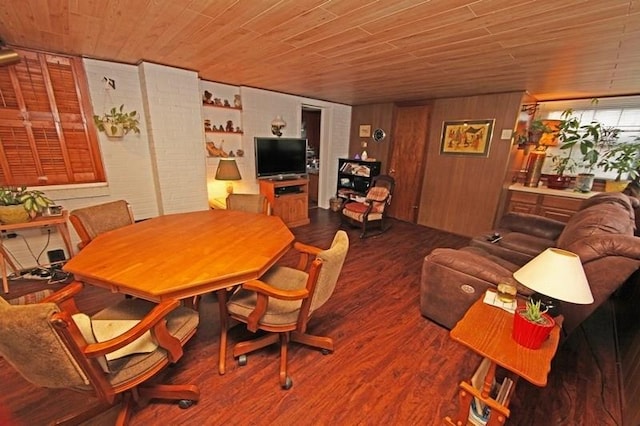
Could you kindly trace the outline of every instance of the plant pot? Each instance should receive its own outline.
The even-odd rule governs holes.
[[[629,182],[628,180],[621,180],[617,181],[609,179],[605,181],[605,192],[622,192],[627,186]]]
[[[594,174],[581,173],[576,176],[575,187],[576,190],[585,193],[590,192],[593,186],[593,183],[595,178]]]
[[[523,308],[518,308],[514,314],[514,318],[512,334],[512,338],[520,345],[531,349],[538,349],[547,338],[555,325],[555,322],[553,318],[547,314],[542,314],[545,321],[544,323],[535,323],[528,320],[523,317],[523,313],[527,310]]]
[[[124,128],[122,124],[113,124],[105,123],[104,126],[105,131],[104,129],[105,134],[109,137],[116,138],[122,138],[124,135]]]
[[[570,185],[572,180],[570,176],[556,175],[550,175],[547,179],[547,187],[553,189],[567,189]]]
[[[22,204],[18,205],[0,206],[0,222],[4,224],[12,224],[28,222],[31,218],[28,213],[24,208]]]

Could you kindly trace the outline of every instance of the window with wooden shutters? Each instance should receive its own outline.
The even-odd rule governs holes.
[[[85,73],[80,58],[49,54],[15,48],[22,60],[17,64],[0,68],[0,185],[17,185],[36,186],[104,182],[104,175],[95,128],[93,124]]]

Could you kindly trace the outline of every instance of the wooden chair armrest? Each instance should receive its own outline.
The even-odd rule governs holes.
[[[78,281],[73,281],[73,282],[52,294],[41,300],[39,303],[55,303],[62,309],[72,313],[78,313],[79,311],[75,303],[74,296],[78,294],[83,289],[84,285]]]
[[[323,249],[313,246],[305,244],[298,242],[294,242],[294,248],[300,253],[300,257],[298,263],[296,267],[299,270],[303,271],[307,269],[310,257],[310,255],[315,256],[323,250]]]
[[[251,280],[246,282],[242,286],[244,289],[254,291],[261,294],[283,300],[300,300],[309,296],[309,291],[305,288],[297,290],[284,290],[278,289],[268,284],[258,280]]]
[[[305,288],[298,290],[281,290],[273,287],[259,280],[252,280],[243,284],[242,287],[247,290],[255,291],[257,298],[256,305],[254,309],[247,318],[247,328],[249,331],[256,332],[258,328],[258,323],[265,313],[268,306],[268,301],[270,296],[276,298],[284,300],[298,300],[307,298],[309,294],[308,290]]]
[[[134,341],[145,333],[151,330],[152,334],[156,339],[158,345],[166,349],[170,352],[175,349],[175,343],[181,346],[179,341],[167,332],[165,319],[168,314],[180,305],[180,302],[176,300],[169,300],[161,302],[157,305],[135,326],[118,336],[103,342],[87,345],[83,352],[89,357],[101,356],[119,349]]]

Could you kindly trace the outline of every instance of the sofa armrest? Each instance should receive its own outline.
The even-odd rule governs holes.
[[[565,227],[565,223],[552,219],[537,215],[523,213],[511,212],[504,215],[500,220],[498,228],[501,230],[508,230],[513,232],[517,232],[556,241]]]
[[[573,244],[570,245],[565,249],[572,252],[579,256],[583,264],[602,258],[610,256],[620,256],[639,261],[640,263],[640,238],[635,236],[615,234],[597,234],[579,240]]]

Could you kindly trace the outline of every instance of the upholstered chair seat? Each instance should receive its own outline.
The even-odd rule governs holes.
[[[337,231],[329,249],[325,250],[297,242],[293,247],[301,254],[297,267],[274,266],[259,279],[244,283],[240,289],[232,295],[226,306],[228,314],[235,320],[245,323],[249,331],[255,332],[259,329],[268,332],[264,336],[248,341],[238,343],[234,346],[233,355],[238,358],[241,365],[246,363],[246,354],[280,341],[280,384],[283,389],[289,389],[293,383],[287,372],[287,355],[289,342],[296,342],[321,349],[324,355],[334,350],[332,338],[311,335],[306,332],[308,322],[313,313],[327,302],[334,290],[349,248],[348,235],[343,231]],[[221,341],[226,341],[227,329],[222,329]]]
[[[364,200],[350,200],[343,204],[341,211],[341,222],[355,224],[361,227],[362,231],[360,238],[366,237],[371,225],[378,224],[380,233],[385,232],[388,228],[385,223],[386,211],[390,203],[395,184],[395,180],[391,177],[386,175],[381,175],[373,178],[372,185],[368,190]]]

